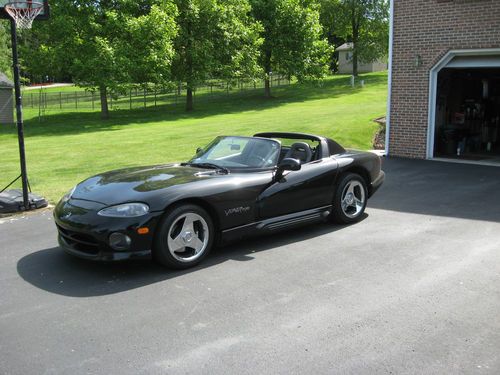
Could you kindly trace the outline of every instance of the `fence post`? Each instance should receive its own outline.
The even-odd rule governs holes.
[[[129,108],[131,111],[132,107],[132,88],[130,88],[129,93]]]
[[[75,90],[75,108],[78,109],[78,100],[77,93]]]
[[[42,90],[40,87],[38,102],[39,112],[38,116],[39,120],[40,123],[41,120],[41,113],[42,97]]]
[[[143,89],[144,99],[144,108],[145,108],[147,107],[146,102],[146,88]]]
[[[156,109],[157,106],[157,90],[155,85],[154,92],[154,105]]]
[[[91,91],[92,106],[92,110],[94,110],[94,91]]]
[[[59,92],[59,99],[60,109],[62,109],[62,92]]]

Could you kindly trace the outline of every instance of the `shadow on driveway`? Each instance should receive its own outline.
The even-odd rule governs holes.
[[[418,160],[414,160],[391,158],[383,158],[383,168],[386,173],[386,180],[384,184],[369,202],[369,207],[392,211],[477,220],[500,222],[500,167]]]
[[[36,287],[59,295],[75,297],[87,297],[114,294],[174,278],[231,260],[240,261],[249,261],[253,259],[252,254],[297,242],[313,238],[340,230],[346,226],[338,226],[328,223],[320,223],[291,231],[285,232],[271,236],[265,236],[215,249],[213,253],[198,266],[187,270],[175,271],[167,269],[148,260],[137,260],[114,263],[104,263],[87,261],[66,254],[58,247],[37,251],[20,259],[17,264],[17,272],[23,279]]]

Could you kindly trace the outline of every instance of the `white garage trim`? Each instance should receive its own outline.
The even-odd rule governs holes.
[[[497,68],[500,64],[500,55],[493,55],[489,56],[457,56],[452,59],[446,66],[446,68]]]
[[[438,75],[441,70],[446,67],[461,68],[500,67],[500,59],[490,58],[493,56],[500,56],[500,48],[493,48],[491,49],[450,50],[430,71],[429,82],[428,123],[427,136],[427,144],[426,159],[432,159],[434,155],[434,147],[436,110],[437,82]]]
[[[392,78],[393,56],[393,46],[394,24],[394,0],[390,0],[390,19],[389,42],[388,75],[388,92],[386,114],[386,123],[385,146],[385,155],[389,157],[390,124],[391,122],[391,109],[392,87]]]

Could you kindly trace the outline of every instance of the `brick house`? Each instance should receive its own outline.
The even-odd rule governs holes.
[[[391,15],[388,117],[386,140],[386,151],[388,155],[415,158],[442,158],[500,162],[500,0],[391,0]]]

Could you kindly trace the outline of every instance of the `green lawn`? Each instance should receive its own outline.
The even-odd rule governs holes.
[[[334,138],[345,146],[363,149],[371,149],[371,139],[378,126],[371,120],[386,113],[387,73],[374,73],[363,76],[366,83],[364,88],[350,88],[348,76],[336,76],[325,81],[321,87],[316,84],[296,84],[274,89],[274,98],[269,100],[263,99],[261,91],[245,91],[207,100],[200,96],[193,113],[185,113],[181,104],[155,108],[113,111],[111,120],[101,121],[97,111],[52,113],[39,122],[37,118],[38,110],[25,109],[27,163],[29,179],[33,190],[55,202],[71,187],[88,176],[101,172],[126,166],[145,165],[185,160],[193,154],[196,147],[205,145],[217,135],[251,135],[260,131],[289,131],[315,133]],[[17,135],[15,126],[1,126],[0,131],[1,168],[0,189],[19,174]]]

